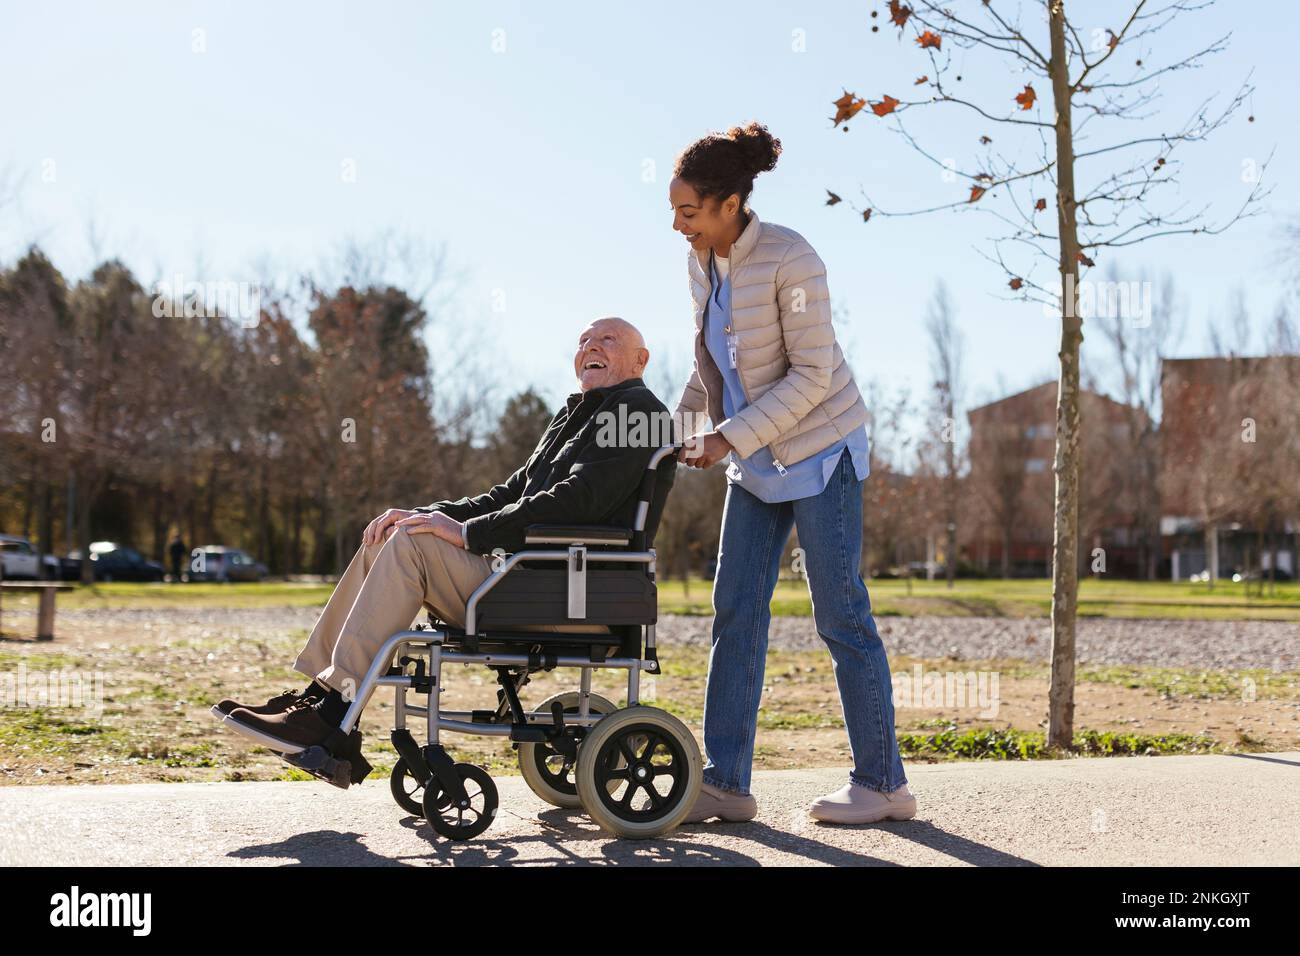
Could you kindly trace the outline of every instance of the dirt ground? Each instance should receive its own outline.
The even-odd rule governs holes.
[[[285,608],[242,617],[233,629],[223,628],[220,614],[198,612],[183,620],[147,612],[98,611],[94,628],[63,625],[58,641],[38,644],[16,635],[27,634],[26,622],[6,618],[6,637],[0,641],[0,680],[15,675],[0,707],[0,783],[109,783],[295,779],[302,775],[250,741],[221,727],[207,709],[225,695],[254,704],[305,681],[289,669],[316,611]],[[1289,750],[1300,746],[1300,675],[1292,672],[1080,665],[1076,699],[1076,730],[1149,735],[1189,735],[1176,752]],[[1034,732],[1044,728],[1048,669],[1040,662],[899,657],[890,658],[896,685],[896,723],[900,737],[984,729]],[[850,758],[829,655],[822,650],[774,649],[769,652],[755,759],[756,770],[848,766]],[[706,648],[662,643],[663,675],[643,678],[641,699],[679,715],[699,736],[707,665]],[[102,682],[102,707],[18,707],[14,693],[18,673],[29,681],[79,674],[93,706],[95,678]],[[494,707],[495,677],[483,667],[456,667],[448,672],[444,710]],[[377,693],[362,722],[368,757],[382,776],[396,759],[387,740],[392,718],[392,694],[386,689]],[[445,740],[458,758],[485,765],[495,772],[515,772],[517,759],[508,741],[450,734]],[[929,679],[972,672],[987,682],[996,677],[996,702],[930,699],[921,691]],[[577,686],[576,670],[537,675],[522,694],[526,705]],[[626,696],[625,676],[597,671],[593,689],[621,704]]]

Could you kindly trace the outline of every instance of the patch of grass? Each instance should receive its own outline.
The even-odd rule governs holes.
[[[1264,668],[1230,669],[1181,668],[1128,665],[1092,665],[1080,664],[1076,672],[1076,681],[1080,684],[1091,683],[1110,684],[1132,689],[1150,689],[1167,699],[1253,699],[1291,700],[1300,699],[1300,673],[1292,671],[1274,671]],[[1051,676],[1048,664],[1009,660],[980,662],[983,669],[996,670],[1005,679],[1047,680]],[[896,673],[903,670],[903,665],[891,663]]]
[[[1080,582],[1078,616],[1086,618],[1150,618],[1232,620],[1300,620],[1300,583],[1278,583],[1275,594],[1263,597],[1246,594],[1245,585],[1219,581],[1212,592],[1203,584],[1164,581],[1138,582],[1089,577]],[[943,581],[877,579],[866,581],[872,596],[873,612],[878,617],[932,615],[944,616],[1045,617],[1050,613],[1051,585],[1049,578],[1001,580],[959,579],[951,591]],[[659,580],[660,612],[694,615],[711,615],[711,582],[693,578],[688,591],[679,579]],[[806,582],[796,578],[779,581],[772,602],[773,614],[810,616],[811,608]]]
[[[1246,751],[1258,751],[1265,750],[1267,745],[1265,741],[1255,737],[1246,731],[1238,731],[1237,736],[1238,741],[1242,749]]]
[[[324,606],[333,588],[331,584],[276,582],[225,584],[207,582],[175,585],[169,584],[112,582],[86,586],[78,585],[72,590],[58,594],[57,603],[59,609],[155,608],[182,607],[205,608],[298,607]],[[37,597],[21,593],[5,598],[6,605],[18,608],[35,608]]]
[[[900,752],[905,759],[968,759],[1021,760],[1048,759],[1067,756],[1101,756],[1195,754],[1222,752],[1222,747],[1210,736],[1183,734],[1156,735],[1085,730],[1075,733],[1070,753],[1047,747],[1043,732],[1008,729],[973,728],[962,731],[953,728],[931,733],[898,733]]]
[[[60,670],[65,667],[75,667],[80,663],[80,658],[65,654],[55,654],[37,653],[25,654],[0,652],[0,671],[6,671],[14,669],[21,665],[25,665],[28,672],[37,671],[53,671]]]
[[[1247,592],[1245,584],[1220,581],[1211,592],[1206,584],[1183,582],[1133,582],[1092,576],[1080,581],[1079,615],[1083,617],[1241,620],[1300,620],[1300,582],[1277,583],[1274,594],[1262,596]],[[944,581],[874,579],[867,582],[877,617],[926,615],[1032,617],[1047,616],[1050,608],[1050,579],[959,579],[951,591]],[[322,607],[333,589],[331,584],[265,582],[256,584],[201,583],[182,585],[125,583],[94,584],[59,595],[59,606],[71,609],[152,608],[184,607],[189,608]],[[660,579],[660,612],[690,615],[711,615],[712,582],[693,577],[688,590],[680,579]],[[773,613],[803,617],[811,613],[807,583],[792,577],[779,582],[772,603]],[[36,597],[19,594],[5,598],[8,606],[33,611]]]
[[[831,709],[812,711],[788,711],[772,710],[766,707],[760,707],[757,726],[763,729],[783,730],[831,729],[844,727],[844,721],[838,711]]]
[[[129,751],[130,737],[126,731],[100,723],[70,719],[51,709],[0,709],[0,751],[29,753],[50,756],[64,756],[79,755],[89,750],[97,754]]]
[[[164,766],[175,768],[188,767],[214,767],[219,765],[220,761],[214,745],[208,741],[196,745],[169,749],[161,759]]]
[[[277,781],[286,782],[302,782],[313,781],[317,779],[312,775],[297,768],[291,767],[286,765],[280,774],[273,779]]]

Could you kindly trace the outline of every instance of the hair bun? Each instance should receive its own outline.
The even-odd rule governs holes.
[[[746,164],[752,171],[754,175],[771,170],[775,167],[782,148],[780,141],[771,134],[765,126],[754,120],[745,125],[731,128],[727,134],[740,148]]]

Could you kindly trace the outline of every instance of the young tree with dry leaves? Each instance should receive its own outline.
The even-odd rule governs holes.
[[[847,92],[835,102],[837,128],[866,108],[959,186],[959,194],[919,209],[884,209],[863,190],[863,204],[848,203],[864,220],[966,209],[993,217],[1000,229],[985,256],[1003,270],[1009,290],[1018,297],[1046,304],[1061,319],[1056,434],[1052,609],[1052,651],[1048,746],[1068,748],[1072,743],[1079,530],[1081,267],[1092,268],[1097,257],[1154,239],[1177,234],[1216,234],[1257,211],[1264,194],[1262,163],[1240,206],[1216,220],[1210,204],[1189,204],[1177,194],[1182,150],[1224,127],[1247,103],[1253,89],[1248,78],[1222,106],[1211,91],[1186,121],[1167,126],[1155,107],[1161,84],[1227,47],[1227,35],[1188,53],[1165,57],[1155,52],[1167,44],[1161,33],[1179,16],[1212,5],[1213,0],[1173,0],[1160,5],[1136,0],[1111,27],[1092,29],[1088,43],[1080,33],[1081,17],[1068,14],[1065,0],[1027,4],[1005,17],[994,0],[889,2],[884,6],[901,39],[914,43],[920,64],[911,86],[927,95],[905,98],[885,94],[876,102]],[[960,111],[985,126],[974,161],[963,166],[922,145],[908,130],[906,114],[921,109]],[[982,104],[961,94],[953,51],[968,72],[981,64],[1028,73],[1029,81],[1008,89],[1003,102]],[[1039,220],[1051,196],[1057,209],[1055,227]],[[1058,275],[1040,282],[1034,276],[1044,259]],[[1029,261],[1017,267],[1007,260],[1012,252],[1027,254]],[[1041,10],[1042,19],[1031,23],[1024,11]],[[1071,7],[1092,19],[1097,8]],[[827,204],[843,202],[831,191]],[[1040,103],[1039,88],[1050,91]]]

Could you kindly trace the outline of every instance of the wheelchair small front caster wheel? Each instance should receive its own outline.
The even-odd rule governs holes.
[[[454,768],[463,783],[467,798],[463,805],[458,805],[444,791],[436,776],[431,777],[424,789],[422,800],[423,815],[438,834],[453,840],[468,840],[482,833],[493,822],[498,806],[498,791],[489,774],[479,766],[459,762]]]
[[[695,737],[679,719],[661,709],[640,705],[617,711],[598,722],[584,740],[577,757],[576,782],[584,810],[603,829],[616,836],[641,839],[662,836],[677,827],[694,807],[702,782],[702,760]]]
[[[425,816],[422,801],[424,786],[412,774],[405,758],[399,758],[390,775],[390,789],[395,802],[410,815],[418,817]]]
[[[540,798],[555,807],[575,809],[582,806],[573,777],[574,764],[547,743],[521,742],[518,747],[518,759],[521,773],[529,788]],[[544,715],[549,723],[552,703],[561,702],[565,716],[577,715],[579,710],[579,692],[566,692],[548,698],[536,707],[533,712]],[[589,713],[593,715],[608,715],[617,711],[617,706],[599,695],[591,694],[589,698]]]

